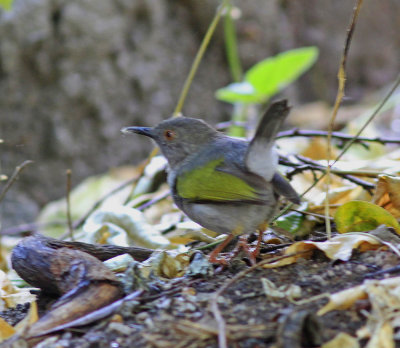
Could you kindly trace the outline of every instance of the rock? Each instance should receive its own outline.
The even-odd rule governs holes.
[[[41,205],[65,194],[65,170],[71,168],[74,185],[86,177],[123,164],[137,163],[149,152],[150,144],[142,139],[124,138],[120,133],[121,127],[135,124],[152,126],[172,113],[192,61],[220,0],[159,1],[154,0],[16,0],[11,12],[0,12],[0,138],[5,139],[1,146],[1,173],[9,174],[24,160],[31,159],[36,163],[25,171],[2,203],[3,227],[32,221]],[[299,101],[322,99],[332,102],[336,91],[336,74],[353,3],[309,0],[287,1],[242,0],[236,2],[242,14],[237,23],[240,56],[245,70],[261,59],[291,48],[317,44],[321,51],[320,59],[316,67],[286,92],[294,105]],[[400,3],[395,0],[383,2],[367,2],[362,9],[349,57],[346,96],[359,98],[366,90],[374,90],[390,82],[400,69],[400,61],[396,42],[400,24],[395,15],[400,11]],[[215,100],[213,92],[231,81],[226,61],[222,30],[220,26],[207,52],[192,86],[183,110],[185,114],[204,118],[213,123],[229,118],[230,107]]]

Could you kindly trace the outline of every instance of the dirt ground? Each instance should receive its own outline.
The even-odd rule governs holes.
[[[218,347],[218,334],[221,330],[221,325],[225,325],[225,333],[229,347],[317,347],[331,339],[341,332],[355,336],[357,330],[366,324],[366,314],[370,306],[368,300],[360,300],[350,309],[339,311],[332,311],[322,316],[317,316],[316,311],[328,302],[326,297],[317,295],[332,293],[360,284],[366,279],[381,279],[393,274],[373,274],[379,271],[397,265],[399,259],[391,251],[379,249],[362,253],[355,251],[351,260],[346,262],[331,262],[320,252],[314,252],[312,259],[301,259],[293,265],[273,269],[255,268],[250,270],[248,264],[238,257],[229,267],[223,270],[214,269],[214,274],[205,276],[187,276],[166,281],[157,279],[147,284],[147,289],[136,300],[124,303],[114,315],[91,325],[66,330],[29,343],[42,347],[208,347]],[[266,278],[278,287],[298,285],[295,295],[280,298],[266,293],[263,283]],[[21,319],[27,310],[28,306],[19,306],[17,309],[1,313],[0,315],[12,324]],[[218,309],[222,317],[217,320],[213,303],[217,303]],[[265,253],[266,248],[261,255],[265,257],[271,257],[271,253]],[[220,291],[216,302],[212,301]],[[45,298],[39,303],[47,303]],[[279,255],[279,250],[273,253]]]

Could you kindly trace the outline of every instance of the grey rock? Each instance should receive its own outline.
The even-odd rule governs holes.
[[[161,1],[154,0],[16,0],[11,12],[0,12],[0,136],[4,141],[0,146],[0,172],[10,175],[16,166],[27,159],[35,160],[35,164],[27,168],[9,192],[1,207],[2,227],[31,222],[42,205],[65,194],[65,169],[72,168],[74,185],[87,176],[103,172],[112,167],[139,162],[149,151],[149,143],[140,139],[125,138],[118,132],[122,127],[133,124],[154,125],[171,114],[201,40],[220,0]],[[336,91],[336,74],[346,32],[353,5],[352,1],[308,0],[288,1],[238,0],[236,5],[241,8],[242,16],[237,23],[239,46],[244,71],[261,59],[291,48],[310,45],[318,45],[322,54],[317,66],[297,83],[285,92],[293,104],[318,98],[332,102]],[[400,3],[396,0],[389,0],[380,2],[369,0],[364,3],[350,53],[348,68],[347,96],[357,99],[367,91],[373,91],[391,81],[400,69],[398,42]],[[213,92],[231,81],[226,63],[222,27],[220,26],[207,52],[192,86],[183,111],[188,115],[204,118],[212,123],[227,119],[231,108],[215,100]]]

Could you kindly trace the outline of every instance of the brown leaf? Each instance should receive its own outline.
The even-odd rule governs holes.
[[[381,245],[379,241],[367,235],[351,234],[351,233],[336,236],[329,240],[323,242],[303,241],[297,242],[286,248],[284,253],[285,255],[298,254],[290,257],[285,258],[273,263],[264,265],[263,268],[273,268],[291,264],[295,262],[300,258],[310,257],[314,249],[322,250],[327,257],[333,260],[340,260],[345,261],[349,260],[354,249],[359,249],[363,251],[375,249]],[[309,251],[309,253],[304,253],[305,251]]]
[[[322,348],[359,348],[360,346],[357,339],[353,337],[346,333],[341,332],[337,335],[331,340],[325,343],[320,347]]]
[[[0,342],[1,342],[14,335],[15,331],[15,329],[10,325],[2,318],[0,318]]]
[[[380,175],[376,186],[376,190],[371,203],[377,204],[390,212],[395,218],[400,218],[400,178],[392,176],[384,175]]]

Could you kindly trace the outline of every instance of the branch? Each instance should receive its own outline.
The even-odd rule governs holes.
[[[297,159],[306,164],[296,163],[292,162],[285,158],[281,157],[279,163],[294,168],[290,171],[286,175],[289,180],[294,176],[308,170],[314,171],[318,171],[326,173],[327,167],[323,166],[319,163],[308,158],[304,157],[300,155],[295,155]],[[331,172],[336,175],[348,180],[360,186],[361,186],[371,194],[371,192],[375,187],[375,185],[350,174],[344,173],[338,170],[331,169]]]
[[[5,185],[0,193],[0,202],[4,199],[5,195],[12,185],[16,180],[18,176],[26,166],[34,162],[30,160],[26,160],[28,161],[25,161],[20,165],[16,167],[12,175]]]
[[[101,203],[114,194],[119,191],[128,186],[136,181],[141,177],[138,176],[136,177],[131,179],[125,182],[118,186],[117,187],[106,194],[94,203],[92,207],[80,218],[78,220],[74,221],[73,226],[74,229],[78,228],[83,224],[90,214],[96,210],[100,205]]]
[[[71,171],[69,168],[66,172],[66,177],[67,181],[66,186],[66,191],[67,215],[67,220],[68,232],[70,237],[72,241],[74,241],[73,228],[72,224],[71,211],[70,199],[71,187]]]
[[[400,138],[373,137],[356,137],[355,135],[351,135],[339,132],[332,132],[331,137],[337,139],[347,142],[348,141],[353,141],[353,143],[374,142],[385,144],[400,144]],[[289,137],[328,137],[328,131],[306,130],[301,130],[296,128],[291,130],[279,132],[276,137],[276,139],[284,138]]]
[[[153,249],[149,249],[140,247],[127,247],[112,245],[108,245],[92,244],[74,241],[64,241],[49,237],[40,234],[36,234],[32,236],[24,239],[27,240],[27,238],[36,239],[45,246],[53,249],[66,248],[74,249],[82,251],[87,253],[97,258],[101,261],[104,261],[109,259],[126,253],[132,256],[135,260],[139,261],[143,261],[149,258],[154,251]]]

